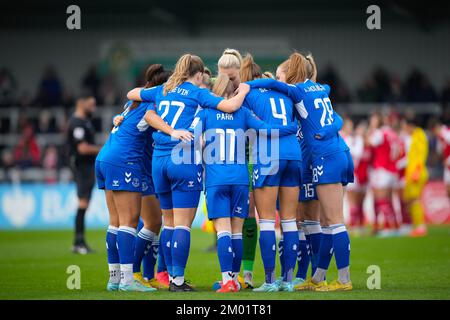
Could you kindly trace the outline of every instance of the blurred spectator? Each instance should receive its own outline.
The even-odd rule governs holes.
[[[2,152],[1,160],[1,164],[2,168],[7,169],[9,169],[13,167],[14,165],[14,157],[13,152],[9,149],[3,149]]]
[[[20,108],[24,109],[31,106],[33,102],[33,100],[31,94],[27,91],[23,91],[25,92],[22,92],[18,99],[17,103]]]
[[[49,145],[45,150],[42,162],[42,167],[48,172],[45,176],[45,181],[48,183],[53,183],[57,182],[57,177],[56,170],[58,167],[58,152],[57,148],[53,145]]]
[[[39,114],[38,124],[38,128],[37,133],[56,133],[57,131],[55,120],[50,111],[48,110],[42,110]]]
[[[438,102],[438,96],[435,90],[431,85],[427,77],[420,71],[416,69],[413,69],[407,78],[404,85],[404,90],[405,98],[406,102]]]
[[[14,158],[16,165],[23,169],[26,168],[39,165],[40,159],[40,149],[37,143],[32,126],[30,125],[26,125],[20,138],[18,143],[14,149]]]
[[[373,102],[377,101],[378,95],[378,93],[376,85],[375,80],[372,75],[366,79],[361,87],[357,89],[357,94],[359,101],[364,102]]]
[[[99,93],[101,84],[101,79],[97,71],[97,66],[95,65],[91,65],[87,71],[86,75],[83,77],[82,82],[82,89],[86,91],[86,93],[87,93],[94,96],[99,104],[101,104]]]
[[[12,105],[16,88],[16,82],[14,78],[9,70],[3,67],[0,71],[0,107]]]
[[[319,82],[330,85],[332,89],[330,93],[330,97],[333,102],[350,102],[350,95],[349,91],[347,87],[341,79],[336,71],[330,63],[325,67],[325,71],[319,72]]]
[[[55,69],[51,65],[45,69],[41,82],[38,89],[38,95],[35,103],[39,106],[56,106],[61,105],[63,92],[61,81],[60,81]]]
[[[100,94],[101,100],[103,103],[103,105],[110,105],[108,106],[120,104],[119,103],[121,102],[120,90],[119,90],[116,78],[112,74],[108,74],[103,80],[100,87]]]
[[[377,97],[375,101],[373,102],[389,102],[392,95],[391,85],[391,81],[389,73],[384,69],[380,67],[376,67],[373,73],[373,77],[375,82],[377,93]]]

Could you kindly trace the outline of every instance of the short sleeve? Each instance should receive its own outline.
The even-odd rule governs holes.
[[[140,92],[140,96],[143,102],[144,101],[155,102],[156,100],[156,96],[159,90],[160,86],[154,86],[156,87],[147,88],[143,88]]]
[[[218,104],[224,99],[223,97],[219,97],[211,93],[209,90],[205,89],[200,89],[198,92],[198,102],[202,108],[208,108],[217,109]]]
[[[75,143],[80,143],[86,140],[86,131],[84,127],[79,125],[76,126],[75,125],[72,131],[72,137]]]
[[[146,111],[155,111],[156,113],[156,104],[154,103],[146,103]]]

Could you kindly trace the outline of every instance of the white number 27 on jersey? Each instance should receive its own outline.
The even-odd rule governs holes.
[[[320,121],[321,126],[323,127],[326,125],[330,125],[333,121],[333,108],[331,102],[331,101],[328,97],[323,99],[319,98],[315,98],[314,103],[315,109],[319,109],[322,108],[322,115]]]

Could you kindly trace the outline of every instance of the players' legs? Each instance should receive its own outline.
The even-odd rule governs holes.
[[[137,229],[141,204],[141,195],[139,192],[121,191],[113,191],[112,197],[119,216],[119,226],[117,238],[118,249],[120,261],[121,280],[120,283],[121,286],[130,286],[133,282],[133,269],[134,255]]]
[[[236,283],[240,270],[241,264],[243,257],[243,227],[245,219],[237,217],[233,217],[231,220],[232,243],[233,253],[234,253],[232,267],[233,274],[233,278]],[[255,232],[256,234],[256,229]]]
[[[298,201],[299,195],[299,187],[280,187],[279,190],[280,216],[283,235],[283,251],[285,271],[283,275],[283,282],[292,282],[293,278],[293,273],[297,259],[297,254],[299,246],[299,238],[297,224],[296,220],[297,216]]]
[[[259,217],[260,231],[260,239],[259,239],[261,254],[265,270],[265,283],[272,284],[275,280],[275,269],[276,247],[275,221],[276,215],[276,202],[279,187],[265,186],[267,187],[258,188],[254,189],[255,202]]]
[[[106,235],[106,243],[109,272],[108,290],[117,290],[120,282],[120,262],[117,244],[117,237],[119,225],[119,217],[113,198],[113,192],[105,189],[105,195],[109,216],[109,224]]]
[[[299,203],[299,211],[301,211],[299,232],[300,244],[299,261],[297,273],[296,277],[305,280],[310,261],[311,263],[311,275],[313,275],[317,267],[318,261],[319,251],[322,235],[322,231],[320,219],[320,202],[317,200],[311,200]]]
[[[213,219],[214,226],[217,232],[217,253],[221,270],[222,276],[222,283],[225,284],[229,281],[234,280],[233,273],[233,256],[232,233],[231,220],[229,217],[225,218],[219,218]]]
[[[255,207],[254,192],[250,192],[249,197],[249,213],[248,218],[245,219],[242,230],[243,248],[243,252],[242,259],[244,282],[248,285],[253,286],[253,269],[254,265],[257,242],[258,240],[257,223],[255,215]]]
[[[322,184],[317,186],[317,192],[321,206],[321,219],[323,216],[323,233],[319,253],[318,267],[312,278],[313,282],[319,283],[325,280],[326,274],[334,251],[338,273],[338,279],[341,284],[350,283],[349,269],[350,247],[349,237],[344,223],[343,210],[343,199],[344,191],[341,183],[332,183],[330,184]]]
[[[174,231],[174,220],[173,209],[161,209],[163,217],[164,224],[161,233],[160,240],[162,252],[161,252],[164,257],[164,259],[170,282],[172,279],[173,273],[172,264],[172,253],[171,249],[172,245],[172,239]]]
[[[147,279],[154,279],[154,271],[159,244],[159,240],[158,236],[161,226],[161,210],[157,198],[153,195],[142,196],[141,203],[141,216],[144,226],[138,233],[136,244],[134,265],[133,270],[135,273],[140,271],[141,262],[143,262],[143,277]]]

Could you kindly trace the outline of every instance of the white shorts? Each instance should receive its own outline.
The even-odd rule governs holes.
[[[449,167],[445,167],[444,170],[444,181],[445,185],[450,185],[450,169]]]
[[[354,178],[354,182],[349,184],[346,186],[346,190],[350,191],[359,192],[366,192],[367,190],[367,183],[365,184],[361,184],[358,180],[357,176],[355,174]]]
[[[397,174],[379,167],[378,169],[372,169],[369,173],[370,184],[372,188],[379,189],[381,189],[394,188],[397,184],[398,177]]]

